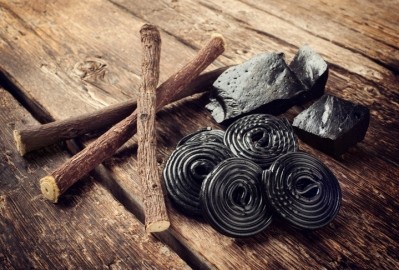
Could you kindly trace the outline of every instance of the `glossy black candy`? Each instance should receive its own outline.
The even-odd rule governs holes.
[[[230,148],[234,155],[251,160],[258,164],[262,169],[266,169],[280,156],[288,152],[293,152],[298,150],[298,145],[292,128],[287,119],[281,118],[266,114],[254,114],[240,118],[230,125],[225,132],[224,143]]]
[[[228,69],[220,75],[213,85],[215,89],[210,97],[210,101],[206,106],[211,112],[214,119],[219,123],[253,111],[261,107],[262,112],[269,112],[280,111],[281,106],[289,108],[293,103],[292,99],[302,92],[306,90],[304,85],[300,82],[284,61],[284,54],[280,53],[265,53],[253,57],[240,65],[234,66]]]
[[[199,195],[202,182],[209,173],[222,161],[232,156],[232,155],[228,148],[222,144],[213,142],[193,142],[179,147],[174,151],[168,159],[164,168],[163,175],[167,191],[172,201],[177,207],[181,211],[188,215],[197,216],[201,216],[201,210],[199,202]]]
[[[320,228],[330,223],[335,217],[339,210],[341,202],[341,191],[337,180],[332,172],[320,161],[307,153],[301,152],[289,153],[282,156],[271,165],[270,169],[263,172],[263,179],[266,189],[267,197],[276,213],[293,226],[297,228],[311,230]]]
[[[314,147],[334,156],[339,156],[344,153],[347,149],[363,139],[367,131],[370,119],[369,109],[364,106],[355,104],[331,95],[326,94],[314,103],[308,108],[295,117],[292,125],[301,139]]]
[[[201,129],[184,137],[178,142],[177,147],[178,147],[185,144],[195,142],[215,142],[223,144],[224,133],[226,133],[224,131],[207,127],[208,128]]]
[[[204,181],[201,189],[200,198],[203,215],[213,228],[222,234],[235,238],[252,236],[264,230],[272,222],[272,211],[267,201],[262,183],[262,169],[256,164],[248,160],[240,158],[230,158],[220,163],[208,176]]]

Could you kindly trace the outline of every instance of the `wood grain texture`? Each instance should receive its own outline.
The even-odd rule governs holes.
[[[398,73],[398,65],[397,61],[399,54],[397,46],[398,38],[393,35],[393,25],[391,20],[399,19],[397,15],[392,13],[390,16],[386,12],[387,9],[397,9],[397,6],[392,3],[384,3],[384,8],[379,10],[381,16],[372,16],[373,12],[377,9],[376,5],[367,1],[356,1],[355,3],[345,0],[335,1],[331,3],[327,1],[297,1],[287,4],[279,5],[277,1],[260,2],[251,0],[244,0],[243,2],[272,16],[278,17],[290,24],[294,27],[337,45],[371,60],[388,69],[395,73]],[[381,30],[375,32],[373,28]]]
[[[152,2],[115,0],[109,1],[95,0],[88,3],[70,1],[66,4],[45,2],[34,7],[29,1],[2,1],[0,21],[2,25],[9,25],[1,30],[1,67],[9,79],[17,86],[31,108],[48,117],[62,119],[134,97],[130,90],[138,94],[140,64],[136,61],[126,61],[130,54],[139,55],[139,40],[128,40],[128,33],[138,30],[142,23],[149,22],[159,25],[164,45],[161,60],[161,82],[177,70],[203,43],[210,32],[222,32],[230,47],[211,68],[240,63],[253,55],[267,51],[283,51],[289,61],[300,46],[306,43],[320,53],[330,64],[330,73],[326,91],[337,96],[368,106],[372,117],[369,130],[364,141],[349,150],[340,160],[336,160],[300,142],[300,148],[318,157],[330,167],[340,181],[344,197],[342,208],[336,220],[327,228],[311,233],[298,232],[278,223],[254,239],[234,240],[219,235],[203,222],[187,218],[175,211],[167,200],[172,226],[169,233],[197,258],[197,268],[202,268],[283,269],[354,269],[394,269],[399,267],[398,234],[398,202],[399,150],[397,145],[399,104],[397,70],[397,6],[394,1],[381,1],[377,3],[366,1],[319,1],[271,2],[246,0],[226,2],[214,1],[167,1],[157,0]],[[205,126],[219,127],[204,108],[207,101],[206,96],[198,96],[167,107],[157,115],[158,163],[163,163],[182,136]],[[136,140],[132,139],[105,163],[111,177],[109,184],[114,195],[126,205],[134,205],[136,215],[143,209],[136,164],[131,161],[137,150]],[[295,107],[285,115],[291,119],[304,108]]]
[[[3,127],[0,131],[0,240],[0,269],[54,269],[69,268],[73,269],[114,268],[156,269],[168,268],[173,269],[189,268],[174,252],[154,238],[146,234],[141,223],[119,203],[115,201],[105,189],[92,179],[85,179],[80,185],[75,187],[57,206],[47,203],[42,197],[38,188],[38,184],[34,179],[45,174],[68,158],[67,152],[59,146],[40,151],[37,155],[29,155],[24,159],[20,157],[13,144],[12,131],[15,127],[25,124],[38,124],[27,111],[23,109],[10,94],[0,87],[0,122]]]

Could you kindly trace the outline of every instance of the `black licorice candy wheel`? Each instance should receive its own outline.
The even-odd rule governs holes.
[[[334,219],[338,212],[340,207],[342,196],[338,181],[332,172],[320,161],[314,157],[304,152],[294,152],[283,155],[272,164],[269,170],[264,171],[262,176],[266,189],[267,197],[276,213],[293,226],[297,228],[311,230],[320,228],[327,225]]]
[[[238,238],[252,236],[264,230],[272,222],[272,209],[268,204],[262,181],[262,169],[254,162],[242,158],[234,157],[221,162],[208,176],[204,181],[201,188],[200,199],[203,215],[213,228],[226,236]]]
[[[223,141],[225,132],[221,130],[215,129],[213,129],[209,127],[203,129],[201,129],[188,135],[184,137],[178,142],[177,147],[188,143],[199,142],[215,142],[223,144]]]
[[[278,157],[288,152],[294,152],[298,150],[298,145],[292,128],[288,121],[284,118],[278,118],[274,116],[266,114],[253,114],[241,118],[232,123],[227,129],[225,133],[224,142],[230,149],[237,156],[251,160],[260,165],[263,169],[267,169]]]
[[[214,168],[218,164],[224,160],[231,157],[232,155],[229,149],[224,145],[220,143],[210,142],[204,143],[192,143],[180,146],[171,154],[166,163],[163,173],[166,188],[172,202],[176,205],[178,209],[186,214],[193,216],[201,216],[201,210],[199,200],[199,195],[202,182],[205,178]]]

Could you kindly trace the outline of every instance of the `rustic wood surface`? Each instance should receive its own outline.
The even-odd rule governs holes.
[[[171,227],[165,234],[157,235],[164,245],[144,234],[144,228],[134,217],[143,222],[141,187],[135,164],[137,145],[134,137],[112,157],[95,177],[98,181],[88,178],[65,194],[59,207],[42,200],[37,180],[60,164],[67,157],[58,146],[31,153],[24,159],[19,156],[12,140],[10,120],[31,123],[32,116],[22,117],[22,108],[3,104],[0,112],[3,127],[1,131],[2,151],[0,178],[1,243],[0,264],[8,268],[61,266],[73,268],[86,265],[99,268],[117,262],[122,266],[149,268],[184,268],[186,263],[193,268],[242,269],[395,269],[399,268],[399,154],[399,124],[397,120],[399,113],[399,6],[397,1],[340,1],[257,1],[251,0],[201,1],[129,1],[125,0],[55,1],[0,0],[0,65],[2,85],[42,124],[55,119],[64,119],[136,97],[140,84],[140,59],[141,53],[139,29],[145,22],[158,25],[163,41],[160,82],[164,81],[186,63],[215,31],[223,34],[228,45],[226,51],[210,68],[238,64],[256,54],[269,51],[283,51],[289,61],[301,45],[308,44],[328,61],[331,70],[325,91],[367,106],[371,109],[371,124],[364,141],[352,148],[340,159],[334,159],[300,142],[300,148],[318,157],[330,167],[340,182],[343,194],[343,204],[337,219],[326,228],[310,233],[299,232],[278,223],[271,225],[270,229],[255,238],[236,240],[219,235],[201,220],[193,220],[182,215],[167,201]],[[157,138],[159,171],[179,139],[187,133],[205,126],[218,127],[204,107],[207,101],[206,95],[198,95],[167,107],[157,115]],[[296,107],[285,114],[290,120],[304,108]],[[9,104],[15,104],[15,100],[3,93]],[[91,139],[82,137],[83,144]]]

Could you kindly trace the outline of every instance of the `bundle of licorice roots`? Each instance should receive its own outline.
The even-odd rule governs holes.
[[[168,195],[177,209],[189,216],[203,216],[215,230],[227,236],[237,238],[252,236],[266,229],[275,217],[279,217],[289,225],[299,229],[308,230],[318,229],[330,223],[338,213],[341,202],[341,193],[338,181],[332,172],[318,159],[298,149],[298,145],[292,127],[286,119],[264,114],[253,114],[241,118],[232,123],[225,131],[206,128],[184,137],[179,143],[166,162],[163,174]]]

